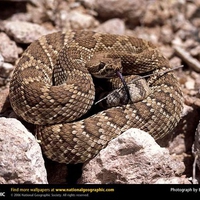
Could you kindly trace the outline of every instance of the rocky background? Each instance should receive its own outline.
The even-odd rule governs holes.
[[[59,184],[76,183],[166,183],[192,184],[200,183],[200,125],[198,126],[200,115],[200,36],[200,0],[74,0],[24,0],[12,1],[0,1],[0,144],[0,183],[55,183]],[[26,123],[17,117],[10,106],[8,95],[10,78],[20,56],[30,43],[42,35],[59,30],[69,30],[72,29],[88,29],[97,31],[117,34],[132,35],[148,40],[158,45],[162,52],[169,60],[173,67],[183,66],[174,71],[181,85],[184,97],[184,108],[181,121],[173,132],[157,143],[146,133],[136,129],[131,129],[109,143],[108,147],[100,152],[98,156],[83,165],[68,165],[56,163],[49,160],[42,154],[39,144],[34,135],[34,126]]]

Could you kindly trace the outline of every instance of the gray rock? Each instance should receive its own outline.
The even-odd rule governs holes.
[[[192,150],[195,158],[196,158],[196,163],[200,171],[200,120],[199,123],[195,133],[195,139]]]
[[[147,1],[143,0],[137,1],[139,0],[113,0],[115,1],[107,0],[82,0],[83,4],[87,7],[97,12],[99,17],[104,19],[117,18],[125,19],[131,22],[132,25],[140,23],[141,18],[144,14],[146,11]]]
[[[168,178],[159,178],[153,183],[156,184],[193,184],[189,181],[190,180],[184,177],[170,177]]]
[[[15,42],[10,39],[6,34],[2,32],[1,34],[0,32],[0,52],[4,59],[4,62],[15,62],[15,61],[18,57],[18,48]]]
[[[46,170],[44,166],[44,161],[42,156],[41,149],[35,138],[18,120],[10,118],[0,118],[0,184],[38,184],[47,183],[47,175]]]
[[[0,114],[2,114],[5,110],[6,112],[6,108],[7,110],[10,106],[9,97],[8,99],[9,93],[9,89],[7,86],[5,89],[1,89],[0,92]]]
[[[98,32],[103,32],[113,34],[118,34],[122,35],[125,34],[125,22],[123,20],[116,18],[108,20],[107,21],[103,23],[94,30]]]
[[[54,31],[56,30],[48,30],[42,26],[38,25],[38,24],[22,21],[4,21],[1,25],[1,30],[4,30],[9,36],[13,37],[16,42],[29,44],[30,43],[36,40],[43,35],[45,35]]]
[[[98,23],[93,16],[74,10],[75,11],[71,11],[68,15],[68,19],[66,20],[69,20],[71,28],[74,29],[87,29],[92,27],[96,27],[99,23]]]
[[[136,184],[150,184],[156,182],[159,178],[173,177],[180,176],[183,172],[185,168],[182,162],[176,160],[171,156],[166,148],[161,148],[149,134],[145,132],[138,129],[130,129],[111,141],[105,149],[101,150],[99,154],[93,159],[84,165],[82,178],[79,181],[79,183],[88,183],[103,184],[112,183],[116,184],[119,183],[123,184],[127,183]]]

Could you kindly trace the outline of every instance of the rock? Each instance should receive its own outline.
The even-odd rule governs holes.
[[[3,81],[4,79],[4,82],[6,82],[6,79],[10,79],[9,78],[14,69],[14,65],[10,64],[11,63],[1,62],[0,60],[0,86],[3,85],[5,85],[5,83],[2,83],[1,84],[1,80]],[[1,58],[1,53],[0,56]]]
[[[9,88],[8,87],[4,89],[1,89],[0,92],[0,114],[4,112],[4,111],[8,109],[9,106],[10,108],[10,104],[8,96],[9,96]]]
[[[190,67],[194,70],[198,72],[200,72],[200,63],[198,59],[192,57],[189,52],[181,47],[177,46],[174,46],[175,51],[178,56],[186,63],[187,63],[189,67]]]
[[[191,18],[196,14],[194,13],[198,12],[198,6],[196,5],[196,1],[194,5],[194,3],[187,2],[189,3],[186,5],[186,17],[187,19]]]
[[[23,43],[28,44],[38,39],[40,36],[45,35],[54,31],[56,30],[49,30],[40,25],[28,22],[22,21],[5,21],[0,25],[2,26],[1,29],[3,29],[9,36],[14,38],[15,41],[19,43]]]
[[[108,20],[107,21],[103,23],[95,29],[95,31],[100,32],[108,33],[112,34],[116,34],[123,35],[125,32],[125,24],[123,20],[116,18]]]
[[[135,0],[116,0],[112,1],[108,0],[91,0],[93,1],[88,0],[84,0],[82,1],[85,6],[91,9],[96,11],[98,13],[98,17],[105,19],[115,18],[119,18],[128,20],[131,24],[131,25],[135,25],[140,23],[140,20],[146,11],[146,6],[148,2],[145,0],[139,0],[141,1]]]
[[[75,11],[71,11],[68,16],[68,19],[70,23],[71,28],[74,29],[86,29],[90,28],[95,27],[99,24],[95,18],[94,18],[90,15],[74,10]]]
[[[149,134],[143,131],[136,129],[130,129],[116,138],[109,142],[108,146],[104,149],[93,159],[84,165],[83,169],[83,173],[79,183],[107,184],[109,183],[116,184],[118,183],[123,184],[127,183],[132,184],[150,184],[156,182],[159,178],[174,177],[179,176],[184,170],[184,166],[182,162],[178,162],[171,156],[166,148],[161,148]]]
[[[150,2],[146,6],[145,12],[144,12],[141,20],[143,25],[148,26],[154,26],[160,24],[166,24],[167,19],[170,18],[171,14],[175,11],[173,11],[174,5],[176,2],[177,1],[170,1],[161,0],[157,1],[147,1],[145,2]],[[166,9],[163,9],[164,8]]]
[[[0,68],[2,66],[4,62],[4,58],[0,52]]]
[[[5,62],[15,62],[15,61],[18,57],[18,48],[15,42],[10,39],[5,33],[1,32],[0,35],[0,52],[3,57]]]
[[[168,178],[159,178],[153,183],[156,184],[192,184],[187,178],[181,177],[170,177]]]
[[[199,123],[195,133],[195,139],[192,150],[195,158],[196,158],[196,163],[200,171],[200,120]]]
[[[9,118],[5,118],[1,117],[0,120],[0,164],[1,162],[0,169],[0,183],[3,184],[43,184],[47,183],[47,175],[46,170],[44,166],[44,161],[42,156],[41,149],[34,136],[29,132],[27,130],[20,122],[15,119]]]
[[[172,136],[173,139],[171,139],[168,145],[170,145],[168,147],[170,154],[182,155],[185,156],[185,153],[191,152],[191,148],[194,141],[194,136],[195,130],[198,124],[199,119],[199,115],[198,111],[191,106],[189,106],[185,104],[183,104],[183,110],[181,115],[181,119],[176,127],[173,132],[175,133]]]

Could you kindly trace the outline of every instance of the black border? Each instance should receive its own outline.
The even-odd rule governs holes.
[[[58,185],[50,184],[31,184],[33,185],[25,184],[2,184],[0,187],[0,199],[32,199],[36,198],[53,199],[81,199],[79,200],[88,199],[116,199],[114,200],[121,199],[134,199],[137,197],[141,198],[142,197],[148,198],[162,195],[162,199],[167,195],[178,197],[191,195],[194,196],[200,196],[200,185],[186,184],[180,184],[182,185],[176,184],[150,184],[152,185],[144,184],[120,184],[122,185],[114,184],[106,184],[108,185],[100,184],[80,184],[76,185],[66,184],[62,185],[62,184]],[[57,189],[66,189],[72,190],[68,192],[60,192],[54,190]],[[87,192],[75,191],[80,189],[82,190],[86,189],[90,189],[91,192]],[[108,189],[114,190],[111,192],[102,192],[105,191]],[[31,192],[30,189],[38,190],[36,192]],[[44,193],[40,191],[45,190]]]

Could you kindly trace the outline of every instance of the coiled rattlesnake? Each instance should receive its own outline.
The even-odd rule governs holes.
[[[43,151],[49,158],[55,161],[65,163],[81,163],[95,156],[100,150],[106,146],[109,141],[128,129],[132,127],[141,129],[148,132],[156,139],[161,138],[172,130],[177,124],[180,118],[180,114],[182,109],[182,94],[177,80],[171,72],[163,74],[161,73],[170,67],[168,60],[161,54],[157,47],[147,41],[129,36],[122,36],[107,34],[97,33],[90,31],[71,31],[64,33],[58,32],[44,36],[31,44],[23,54],[16,67],[10,84],[10,101],[14,111],[26,121],[37,125],[37,136],[41,143]],[[135,74],[143,75],[144,74],[153,73],[154,75],[147,79],[151,92],[149,96],[143,100],[136,103],[130,103],[114,107],[104,110],[86,118],[81,118],[91,107],[94,103],[95,93],[95,87],[93,81],[94,77],[101,77],[106,78],[114,76],[116,71],[121,71],[124,76]]]

